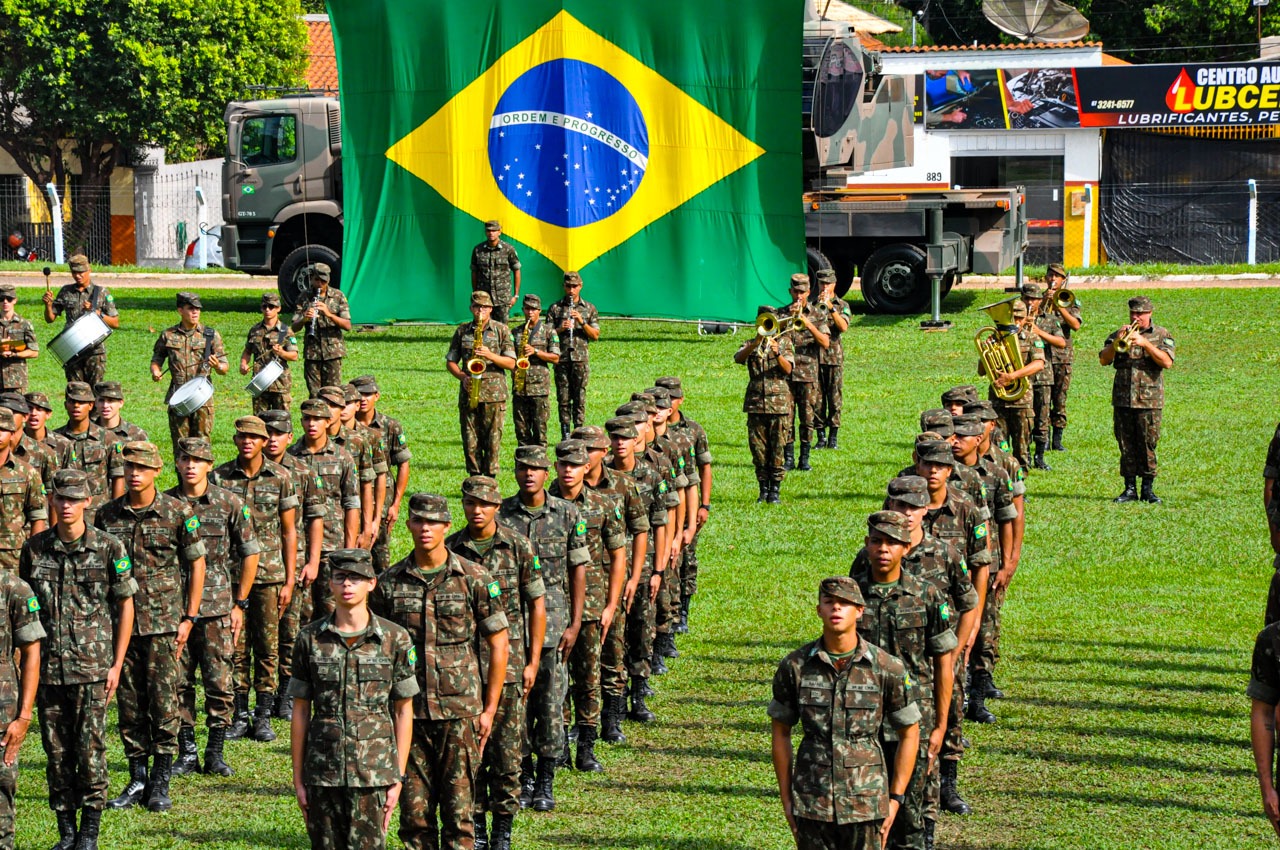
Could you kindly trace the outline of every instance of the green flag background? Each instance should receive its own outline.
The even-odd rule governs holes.
[[[471,248],[484,238],[483,220],[502,217],[506,239],[517,246],[523,266],[522,292],[538,292],[546,302],[561,296],[562,273],[579,257],[585,297],[606,314],[694,319],[751,320],[758,304],[786,302],[789,274],[804,270],[800,143],[802,13],[799,4],[765,0],[650,0],[622,3],[599,0],[463,0],[330,0],[343,115],[344,244],[342,278],[357,323],[399,320],[458,321],[467,317]],[[515,49],[564,12],[609,49],[625,52],[720,119],[754,151],[749,162],[691,195],[604,253],[607,238],[585,247],[579,238],[571,257],[545,249],[575,223],[542,226],[545,215],[529,217],[523,228],[544,251],[535,250],[500,212],[488,209],[483,200],[497,196],[502,166],[485,147],[497,139],[493,113],[476,114],[455,96],[471,85],[471,95],[510,96],[504,115],[516,108],[556,109],[555,84],[518,95],[510,79],[472,84],[504,62],[509,73]],[[608,96],[609,130],[632,142],[616,116],[627,117],[627,94],[634,94],[650,137],[681,135],[678,152],[649,150],[649,171],[631,174],[646,183],[645,205],[662,212],[661,195],[673,188],[671,172],[659,173],[659,164],[693,152],[713,161],[720,157],[724,134],[703,136],[699,124],[671,128],[671,99],[655,101],[628,85],[622,96]],[[444,194],[390,156],[391,149],[417,129],[415,149],[454,169]],[[451,140],[422,125],[450,108],[480,135],[477,149],[456,151]],[[538,127],[550,139],[597,142],[558,127]],[[470,213],[458,208],[445,194],[471,194]],[[604,235],[622,212],[588,225]],[[614,74],[607,48],[596,66]],[[623,75],[624,56],[614,76],[634,80],[644,68]],[[641,207],[637,193],[624,209],[630,214]]]

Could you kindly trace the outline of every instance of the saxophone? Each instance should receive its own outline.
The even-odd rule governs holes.
[[[516,393],[523,393],[525,386],[527,372],[530,366],[530,358],[521,353],[517,360],[513,380]],[[526,321],[521,337],[518,351],[523,352],[529,341],[532,322]]]
[[[475,324],[475,330],[473,340],[473,356],[466,363],[466,370],[469,376],[468,397],[468,407],[474,409],[479,405],[482,377],[487,368],[486,361],[482,358],[474,355],[474,351],[483,345],[483,327],[478,320]]]

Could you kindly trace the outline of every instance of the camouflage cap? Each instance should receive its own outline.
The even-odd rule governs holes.
[[[0,407],[0,430],[12,432],[16,431],[18,427],[13,411],[5,407]]]
[[[350,383],[363,395],[370,395],[377,394],[381,391],[374,375],[369,374],[356,377]]]
[[[608,450],[611,444],[603,428],[592,425],[584,425],[574,429],[570,436],[574,440],[582,441],[588,449]]]
[[[869,532],[877,532],[902,543],[911,543],[911,533],[909,529],[909,521],[905,515],[895,511],[882,510],[869,515],[867,522]]]
[[[335,407],[344,407],[346,403],[346,393],[343,387],[334,385],[327,385],[319,388],[315,394],[315,398]]]
[[[1050,275],[1058,275],[1064,279],[1068,278],[1068,275],[1063,264],[1059,263],[1053,263],[1048,265],[1046,272],[1046,278]]]
[[[823,268],[816,271],[816,276],[819,281],[824,284],[836,282],[837,278],[835,270],[830,268]]]
[[[409,513],[412,518],[430,522],[451,523],[452,519],[446,498],[440,495],[423,492],[412,494],[409,500]]]
[[[304,400],[300,406],[300,413],[305,418],[331,419],[333,413],[331,406],[325,401],[318,398]]]
[[[34,391],[23,394],[23,397],[32,408],[38,408],[49,412],[53,412],[53,407],[45,393]]]
[[[350,404],[359,402],[360,398],[360,390],[351,383],[347,383],[342,386],[345,404]]]
[[[865,600],[857,583],[851,578],[847,576],[835,576],[821,580],[819,587],[819,601],[825,596],[836,598],[860,606],[865,606]]]
[[[332,269],[327,263],[319,262],[312,265],[309,272],[310,277],[319,279],[326,282],[330,282]]]
[[[566,271],[563,278],[565,283],[575,282],[581,284],[581,277],[579,271]]]
[[[261,307],[281,307],[281,300],[278,292],[272,291],[261,293]]]
[[[557,461],[572,465],[586,465],[590,462],[586,444],[579,440],[570,439],[562,441],[555,446]]]
[[[68,266],[70,271],[74,273],[89,271],[90,267],[89,260],[87,256],[83,254],[74,254],[68,260]]]
[[[913,475],[895,477],[889,483],[887,489],[887,498],[916,507],[927,506],[930,500],[927,489],[927,480],[921,476]]]
[[[983,434],[985,430],[982,418],[976,413],[963,413],[953,418],[955,434],[962,436],[979,436]]]
[[[51,493],[65,499],[78,500],[87,500],[91,498],[91,491],[88,477],[84,471],[72,469],[59,469],[54,473],[51,483]]]
[[[163,462],[158,447],[153,443],[145,441],[134,441],[124,444],[122,452],[123,460],[127,464],[155,469],[163,469]]]
[[[103,381],[93,385],[93,392],[96,398],[102,399],[119,400],[123,400],[124,396],[122,386],[118,381]]]
[[[330,573],[343,572],[369,579],[377,578],[372,556],[369,550],[356,548],[339,549],[330,553],[328,558]]]
[[[789,288],[793,290],[808,290],[810,287],[810,280],[808,275],[803,273],[796,273],[791,276],[790,281]]]
[[[489,293],[482,291],[473,291],[470,297],[470,306],[493,307],[493,301]]]
[[[0,281],[0,295],[7,295],[16,298],[16,286],[10,281]]]
[[[30,413],[31,407],[29,403],[23,395],[15,392],[0,393],[0,407],[4,407],[14,413],[22,415],[26,415]]]
[[[499,220],[487,220],[484,225],[486,232],[491,231],[500,231],[502,228]]]
[[[179,291],[176,296],[176,306],[180,308],[185,306],[203,310],[201,300],[199,294],[187,291]]]
[[[251,415],[238,418],[234,423],[234,427],[237,434],[242,434],[267,438],[268,434],[266,425],[263,419],[258,416]]]
[[[461,490],[463,498],[470,498],[491,504],[500,504],[503,499],[497,482],[493,477],[478,475],[473,475],[464,480]]]
[[[659,378],[655,382],[655,386],[666,389],[672,398],[684,398],[681,379],[678,377],[668,376]]]
[[[644,392],[654,397],[654,402],[659,409],[669,409],[671,406],[671,394],[664,388],[655,386],[646,389]]]
[[[973,385],[960,385],[951,388],[944,392],[941,397],[942,405],[965,404],[979,400],[977,388]]]
[[[771,305],[761,305],[757,307],[757,317],[768,314],[771,315],[776,315],[777,311],[775,307]]]
[[[1025,301],[1019,300],[1013,302],[1011,306],[1012,317],[1015,319],[1024,318],[1028,315],[1028,309]]]
[[[548,469],[551,465],[545,447],[538,445],[522,445],[517,447],[514,456],[515,465],[531,468]]]
[[[635,400],[624,403],[615,409],[615,416],[643,416],[647,419],[646,407],[644,403]]]
[[[999,416],[989,400],[982,399],[964,404],[964,414],[976,414],[982,422],[999,420]]]
[[[93,402],[95,399],[92,389],[88,383],[77,381],[71,381],[66,384],[65,393],[66,400],[77,402]]]
[[[1045,288],[1040,283],[1028,282],[1022,286],[1021,294],[1024,298],[1033,299],[1043,299],[1045,292]]]
[[[946,409],[936,408],[923,411],[920,416],[920,427],[922,431],[933,431],[943,438],[951,436],[954,432],[952,415]]]
[[[1149,313],[1153,312],[1153,303],[1149,297],[1145,296],[1136,296],[1128,300],[1128,308],[1130,312],[1141,313]]]
[[[292,433],[293,425],[290,413],[284,410],[274,409],[264,411],[257,416],[269,432],[282,433]]]
[[[211,444],[207,439],[199,437],[185,437],[178,440],[176,455],[180,456],[184,455],[194,459],[207,461],[211,463],[215,460]]]
[[[605,425],[605,429],[610,437],[616,437],[624,439],[634,439],[639,436],[635,424],[635,420],[630,416],[617,416],[606,421]]]
[[[525,309],[535,309],[540,310],[542,305],[540,296],[535,293],[527,293],[523,296],[522,303]]]
[[[954,466],[955,462],[951,447],[945,440],[924,440],[916,443],[915,452],[921,462]]]

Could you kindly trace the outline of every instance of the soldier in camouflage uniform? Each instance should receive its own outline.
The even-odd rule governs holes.
[[[17,573],[21,548],[29,537],[45,530],[48,518],[44,486],[37,471],[14,455],[13,448],[19,440],[21,432],[10,410],[0,406],[0,572]]]
[[[0,748],[3,752],[3,760],[0,764],[0,850],[14,850],[14,805],[18,775],[18,757],[32,720],[39,679],[41,641],[47,636],[39,617],[39,601],[29,584],[19,577],[16,569],[0,573],[0,640],[0,738]]]
[[[130,770],[130,781],[120,795],[106,804],[113,809],[127,809],[143,801],[151,812],[170,810],[169,784],[181,720],[178,693],[182,674],[180,657],[199,614],[205,574],[205,547],[200,536],[200,522],[191,506],[158,491],[154,482],[163,465],[158,449],[149,442],[125,443],[123,453],[128,493],[105,504],[95,518],[95,525],[124,543],[136,584],[134,632],[120,677],[119,728]]]
[[[967,495],[978,506],[980,518],[989,520],[988,501],[988,493],[981,476],[976,470],[964,464],[956,463],[948,479],[948,486],[960,493]],[[954,454],[957,437],[953,418],[951,414],[941,409],[930,409],[921,414],[921,424],[922,432],[916,436],[915,443],[940,439],[946,441]],[[915,467],[918,462],[918,455],[913,452],[912,464],[901,471],[897,475],[909,475],[916,474]]]
[[[521,264],[515,247],[509,243],[501,240],[501,226],[498,220],[490,220],[485,223],[486,239],[474,247],[471,256],[471,281],[473,292],[484,292],[490,296],[493,306],[492,319],[506,325],[509,312],[519,298],[521,282]]]
[[[300,305],[292,320],[291,329],[295,334],[305,328],[303,352],[305,379],[309,395],[314,397],[321,386],[341,385],[342,362],[346,354],[345,333],[352,328],[348,301],[341,291],[330,286],[331,270],[326,263],[315,263],[308,272],[313,297],[306,303]]]
[[[12,282],[0,282],[0,391],[26,392],[28,382],[28,371],[27,360],[36,358],[39,353],[39,344],[30,321],[15,314],[16,290]]]
[[[68,264],[74,282],[62,286],[56,295],[47,290],[43,296],[45,323],[53,323],[59,315],[65,315],[67,328],[88,313],[93,312],[112,330],[119,328],[119,314],[113,297],[107,288],[91,282],[91,272],[88,259],[83,253],[69,257]],[[106,367],[105,339],[85,349],[63,365],[66,382],[79,381],[91,386],[103,380]]]
[[[355,434],[364,444],[374,475],[372,490],[367,505],[362,492],[363,528],[361,538],[362,548],[371,549],[378,535],[379,526],[385,509],[388,477],[390,467],[387,447],[380,432],[367,426],[357,418],[362,396],[360,391],[353,383],[349,382],[342,387],[345,403],[340,415],[341,429],[336,440],[342,446],[349,435]]]
[[[403,425],[396,419],[376,409],[380,398],[380,389],[373,375],[364,375],[354,379],[352,383],[360,394],[358,421],[377,436],[383,446],[389,475],[391,467],[395,469],[394,485],[388,479],[384,496],[381,500],[382,508],[377,534],[372,550],[375,568],[379,574],[389,566],[389,554],[388,543],[391,531],[398,519],[409,479],[411,454]]]
[[[467,526],[446,539],[446,547],[461,558],[476,563],[499,583],[509,628],[509,648],[506,677],[488,744],[484,749],[475,787],[475,832],[477,844],[490,837],[485,811],[493,812],[492,833],[487,845],[495,850],[509,850],[513,819],[520,809],[520,778],[525,732],[525,702],[537,676],[546,630],[545,586],[542,579],[542,567],[529,538],[496,522],[496,515],[502,500],[496,480],[483,476],[471,476],[462,483],[462,494]],[[480,677],[486,680],[489,661],[486,642],[480,645]]]
[[[1052,395],[1050,420],[1052,431],[1050,451],[1066,451],[1062,442],[1067,420],[1067,397],[1069,392],[1074,356],[1072,334],[1082,327],[1081,309],[1078,299],[1073,299],[1069,306],[1064,307],[1057,302],[1056,295],[1067,285],[1067,273],[1061,264],[1049,264],[1045,278],[1046,296],[1052,299],[1052,309],[1059,320],[1065,342],[1065,347],[1049,349],[1049,354],[1054,377]]]
[[[406,628],[419,652],[416,669],[421,693],[415,697],[412,744],[401,809],[399,836],[409,850],[471,847],[474,841],[473,782],[496,715],[506,677],[509,632],[500,585],[477,564],[457,557],[444,544],[452,517],[443,496],[418,492],[409,499],[408,526],[415,550],[382,574],[371,600],[372,611]],[[482,683],[477,642],[487,642],[490,660],[486,679]]]
[[[1044,458],[1044,452],[1048,447],[1050,435],[1050,418],[1053,390],[1056,379],[1054,372],[1054,357],[1048,353],[1066,348],[1066,340],[1056,313],[1052,309],[1041,314],[1045,295],[1044,288],[1036,283],[1028,283],[1023,286],[1022,297],[1029,315],[1035,317],[1034,322],[1029,325],[1029,330],[1043,345],[1047,356],[1045,368],[1033,375],[1031,381],[1034,414],[1032,437],[1035,450],[1033,462],[1036,469],[1051,470]]]
[[[1147,296],[1137,296],[1129,300],[1130,324],[1109,334],[1099,355],[1101,365],[1115,367],[1112,396],[1114,431],[1120,451],[1120,471],[1125,480],[1125,489],[1114,501],[1123,503],[1139,500],[1158,505],[1162,500],[1153,491],[1153,482],[1157,472],[1156,450],[1160,435],[1162,411],[1164,404],[1163,372],[1173,366],[1175,342],[1169,331],[1152,323],[1153,304]],[[1137,329],[1127,354],[1115,351],[1115,341],[1135,325]],[[1136,480],[1140,475],[1142,479],[1141,495],[1136,488]]]
[[[58,458],[52,450],[26,433],[26,424],[31,408],[21,393],[0,393],[0,408],[6,409],[12,413],[17,431],[12,443],[13,456],[26,463],[36,470],[46,491],[52,487],[52,477],[58,466]]]
[[[446,369],[459,381],[458,410],[465,464],[469,475],[482,474],[495,478],[499,472],[501,438],[505,415],[507,392],[502,370],[514,368],[516,355],[510,330],[504,325],[490,319],[492,301],[486,292],[473,292],[471,299],[472,321],[462,324],[456,329],[446,355]],[[475,359],[485,368],[476,376],[469,375],[468,364]],[[479,381],[476,405],[470,403],[472,385]],[[481,327],[481,346],[474,348],[477,324]]]
[[[204,756],[204,773],[227,776],[234,773],[222,756],[227,732],[233,720],[234,691],[233,668],[235,645],[244,625],[262,548],[255,534],[250,508],[238,494],[209,482],[214,462],[213,449],[206,439],[183,437],[176,448],[176,465],[180,483],[165,494],[191,507],[200,524],[200,537],[206,549],[206,567],[200,609],[182,657],[183,671],[179,692],[182,721],[179,736],[179,757],[172,772],[176,775],[200,771],[194,731],[196,719],[196,673],[198,667],[204,691],[208,738]],[[262,716],[270,718],[270,708]]]
[[[24,429],[29,437],[50,449],[59,461],[66,446],[66,439],[47,426],[48,419],[52,416],[53,408],[46,394],[39,392],[27,392],[22,395],[31,409],[26,425]],[[92,395],[91,388],[88,395]]]
[[[600,337],[599,315],[596,307],[581,298],[582,280],[577,270],[564,273],[563,284],[564,297],[552,304],[547,313],[547,320],[559,336],[560,358],[554,367],[558,411],[562,439],[567,439],[573,428],[582,425],[585,420],[586,394],[590,376],[589,359],[589,344]]]
[[[901,661],[858,636],[857,621],[866,604],[858,585],[849,577],[831,577],[820,582],[817,611],[823,623],[822,637],[785,656],[775,673],[768,713],[772,721],[772,756],[784,813],[799,850],[879,850],[903,804],[920,743],[921,711],[915,700],[915,687]],[[878,733],[886,722],[898,732],[899,745],[893,765],[886,765]],[[792,729],[799,722],[804,730],[798,753],[791,746]]]
[[[54,475],[51,502],[57,525],[33,537],[23,549],[19,573],[31,586],[44,633],[38,699],[42,743],[47,759],[46,773],[50,806],[57,818],[61,850],[96,850],[99,824],[108,789],[105,734],[108,703],[118,687],[134,621],[133,597],[137,590],[128,556],[120,540],[85,524],[85,515],[92,492],[87,474],[79,470],[61,470]],[[75,818],[81,809],[79,829]]]
[[[811,471],[809,456],[815,433],[819,387],[819,352],[829,347],[827,312],[825,306],[809,304],[808,296],[810,286],[807,274],[792,275],[790,287],[792,304],[777,309],[779,316],[792,316],[801,320],[787,332],[792,338],[795,350],[795,366],[786,378],[794,401],[793,418],[788,420],[788,445],[785,464],[787,469],[795,468],[800,471]],[[796,426],[794,416],[799,418],[800,455],[795,457]]]
[[[1250,723],[1251,743],[1262,800],[1264,813],[1274,829],[1280,834],[1280,797],[1277,793],[1274,768],[1277,750],[1276,725],[1275,720],[1280,699],[1280,624],[1269,623],[1256,637],[1251,666],[1251,675],[1246,692],[1251,701]]]
[[[279,318],[281,306],[278,292],[264,292],[261,296],[261,311],[263,319],[251,327],[247,335],[239,366],[241,375],[248,375],[251,369],[255,375],[270,363],[277,362],[283,366],[284,370],[280,377],[266,389],[253,398],[253,411],[255,415],[270,409],[290,410],[292,402],[292,378],[290,364],[298,360],[297,340],[292,328],[281,323]]]
[[[541,299],[535,293],[525,294],[523,301],[524,322],[512,330],[517,358],[526,357],[529,361],[529,368],[521,375],[518,369],[513,371],[512,409],[517,445],[531,444],[546,447],[548,442],[550,370],[547,364],[559,364],[560,352],[558,336],[550,323],[542,320]]]
[[[166,404],[183,385],[198,377],[207,377],[213,370],[223,376],[230,370],[220,333],[212,328],[201,324],[202,304],[198,293],[178,292],[176,299],[180,321],[161,332],[154,344],[150,368],[152,380],[158,383],[162,377],[162,368],[167,363],[170,375],[170,383],[164,399]],[[191,414],[184,416],[169,408],[168,413],[171,445],[176,447],[182,437],[192,436],[208,438],[212,432],[214,412],[212,397],[205,404]]]
[[[668,418],[668,430],[685,436],[692,447],[690,453],[697,472],[695,492],[698,496],[694,518],[693,531],[682,550],[682,558],[679,571],[679,623],[673,628],[676,633],[688,633],[688,616],[692,596],[696,593],[698,568],[697,549],[698,536],[708,520],[711,508],[712,476],[712,457],[706,432],[701,425],[687,416],[683,411],[684,393],[680,379],[676,377],[662,377],[655,382],[657,386],[667,389],[671,398],[671,412]],[[676,586],[674,581],[671,586],[674,593]],[[692,469],[686,472],[692,478]]]
[[[540,565],[545,591],[546,629],[537,676],[529,693],[527,709],[529,755],[523,760],[521,774],[522,798],[538,812],[554,809],[554,774],[564,743],[565,731],[562,710],[568,686],[567,660],[581,630],[585,593],[585,573],[592,556],[586,540],[587,531],[577,506],[551,495],[544,489],[550,464],[543,446],[528,445],[518,447],[515,454],[515,478],[520,491],[502,502],[497,517],[499,523],[531,540]],[[536,775],[532,755],[537,755]]]
[[[989,391],[989,397],[1003,422],[1011,444],[1011,452],[1024,467],[1029,467],[1032,455],[1030,449],[1031,432],[1034,415],[1034,394],[1030,389],[1015,401],[1002,401],[995,394],[996,386],[1011,386],[1023,377],[1031,379],[1048,365],[1044,354],[1044,344],[1030,329],[1025,302],[1019,301],[1013,304],[1013,321],[1018,327],[1016,334],[1023,364],[1021,368],[995,378]],[[979,374],[986,376],[985,366],[979,362]]]
[[[849,327],[849,305],[835,293],[836,277],[834,270],[824,269],[817,273],[820,290],[818,303],[826,305],[829,345],[818,352],[818,382],[815,419],[817,438],[815,448],[837,449],[843,402],[843,390],[844,354],[842,344],[842,335]]]
[[[360,515],[354,548],[367,548],[366,543],[372,543],[366,538],[374,523],[376,483],[378,475],[373,447],[364,434],[343,426],[342,415],[348,403],[348,395],[345,387],[327,386],[318,390],[317,397],[328,404],[331,415],[327,428],[328,443],[348,453],[355,463],[360,509]],[[353,390],[351,394],[358,402],[358,394]]]
[[[124,402],[124,392],[119,381],[103,381],[93,387],[95,402],[92,421],[104,428],[115,442],[149,441],[146,431],[137,425],[122,419],[121,412]]]
[[[748,440],[759,488],[758,502],[780,503],[780,485],[785,477],[785,450],[788,433],[788,423],[794,404],[787,379],[795,366],[794,346],[789,336],[777,335],[767,338],[757,335],[743,344],[734,356],[735,362],[747,366],[749,377],[742,410],[747,414]],[[759,313],[774,313],[773,307],[758,307]]]
[[[336,604],[334,611],[308,626],[299,637],[296,662],[288,690],[297,707],[292,713],[292,761],[295,792],[314,850],[383,850],[386,827],[400,797],[408,764],[413,722],[413,698],[421,694],[416,674],[417,648],[406,629],[372,614],[367,600],[377,583],[368,550],[344,549],[332,554],[330,579]]]
[[[66,385],[65,406],[69,421],[54,432],[59,440],[50,443],[60,446],[59,467],[85,471],[89,478],[92,495],[86,520],[92,524],[97,511],[109,499],[122,495],[125,489],[124,468],[120,450],[123,444],[118,443],[100,426],[93,424],[90,419],[94,398],[89,385],[82,382],[71,382]]]

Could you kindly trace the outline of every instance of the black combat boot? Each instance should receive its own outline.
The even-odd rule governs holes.
[[[580,725],[579,730],[579,739],[577,745],[576,757],[574,765],[575,769],[581,772],[602,772],[604,768],[594,755],[594,744],[597,738],[597,731],[595,727]]]
[[[1051,471],[1052,468],[1046,462],[1044,456],[1046,445],[1043,439],[1034,439],[1035,451],[1033,465],[1036,469]]]
[[[1051,441],[1050,450],[1055,451],[1066,451],[1062,440],[1065,426],[1061,427],[1053,427]]]
[[[129,758],[129,764],[130,780],[119,796],[108,801],[106,807],[118,810],[130,808],[142,802],[148,779],[147,768],[147,758]]]
[[[972,677],[972,689],[969,693],[968,705],[965,714],[966,718],[977,723],[987,724],[996,722],[996,717],[985,707],[986,691],[987,683],[990,677],[984,670],[974,670]]]
[[[924,819],[924,844],[925,850],[935,850],[935,831],[936,821],[929,819]]]
[[[489,850],[511,850],[511,832],[514,815],[494,813]]]
[[[1128,475],[1125,479],[1125,488],[1121,494],[1112,501],[1116,503],[1126,503],[1135,501],[1139,498],[1136,485],[1136,478]]]
[[[648,709],[645,703],[645,687],[646,679],[639,677],[632,677],[630,685],[631,697],[631,709],[627,717],[634,721],[644,723],[651,722],[657,718],[652,711]]]
[[[474,835],[474,850],[489,850],[490,845],[487,825],[486,814],[483,812],[477,812],[474,817],[473,821]]]
[[[1161,504],[1163,500],[1153,492],[1153,488],[1154,476],[1143,476],[1142,481],[1141,495],[1140,497],[1143,502],[1154,504]]]
[[[271,725],[271,720],[274,710],[274,695],[267,693],[258,693],[252,731],[250,737],[255,741],[268,743],[276,740],[277,736]]]
[[[940,770],[940,804],[943,810],[955,815],[967,815],[972,813],[972,808],[959,794],[957,785],[958,761],[954,760],[942,760]]]
[[[799,460],[795,468],[798,471],[811,471],[812,467],[810,463],[811,444],[807,442],[802,442],[801,444]]]
[[[757,503],[766,502],[769,489],[769,482],[762,479],[758,481],[759,490],[759,494],[757,499]]]
[[[775,480],[770,483],[770,489],[765,501],[770,504],[780,504],[780,494],[781,480]]]
[[[649,678],[640,679],[641,684],[639,690],[640,695],[646,698],[651,697],[656,695],[657,691],[653,686]]]
[[[784,470],[790,471],[795,468],[794,442],[787,444],[784,448]]]
[[[988,676],[986,682],[985,697],[988,699],[1005,699],[1005,694],[994,682],[992,677]]]
[[[569,767],[572,763],[572,756],[571,743],[576,740],[577,728],[575,725],[572,730],[574,737],[570,737],[569,731],[566,731],[564,746],[560,754],[556,759],[555,763],[557,767]]]
[[[826,448],[833,450],[838,449],[838,436],[839,426],[832,426],[829,431],[829,435]]]
[[[247,692],[235,692],[234,699],[233,721],[227,732],[227,740],[234,740],[244,737],[249,731],[251,718],[249,712],[249,697]]]
[[[200,772],[200,765],[194,731],[193,727],[181,726],[178,739],[179,751],[178,758],[174,761],[172,773],[175,777]]]
[[[662,657],[673,659],[678,658],[680,655],[675,643],[674,636],[670,632],[666,633],[659,633],[655,640],[655,649]]]
[[[536,773],[532,807],[536,812],[546,812],[554,810],[555,806],[554,791],[554,781],[556,762],[554,758],[540,756],[537,760]]]
[[[604,704],[602,716],[602,728],[601,739],[611,744],[621,744],[627,742],[621,726],[622,717],[625,707],[625,696],[615,696],[605,694],[603,698]]]
[[[50,850],[73,850],[77,837],[76,811],[55,811],[60,839]]]
[[[208,737],[204,754],[204,773],[210,775],[217,775],[227,777],[232,776],[234,772],[224,759],[224,749],[227,727],[211,727],[208,732]]]
[[[520,781],[521,791],[519,797],[520,806],[523,810],[532,807],[535,788],[535,766],[532,754],[523,756],[521,763]]]
[[[152,812],[168,812],[172,807],[169,790],[173,757],[168,754],[155,754],[153,758],[149,782],[149,790],[146,802],[147,809]]]
[[[650,662],[651,670],[651,675],[658,676],[665,675],[668,671],[665,660],[657,650],[655,640],[655,648],[651,656]]]
[[[688,620],[691,598],[689,595],[682,595],[680,604],[679,617],[674,629],[675,633],[680,634],[685,634],[689,633]]]
[[[74,850],[98,850],[98,838],[102,811],[97,809],[90,809],[86,808],[81,810],[80,828],[75,838]],[[74,822],[74,812],[72,818]]]
[[[287,694],[287,685],[281,685],[275,696],[274,703],[274,716],[287,722],[291,722],[293,714],[293,698]]]
[[[818,449],[822,449],[826,448],[826,428],[816,428],[816,440],[813,446]]]

